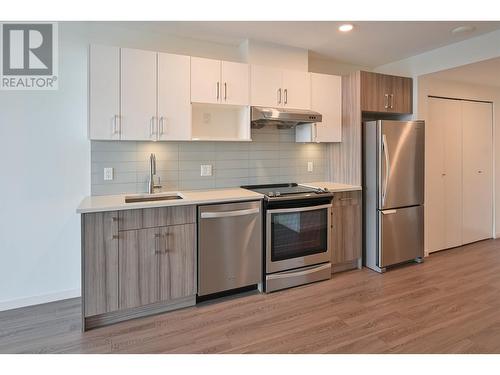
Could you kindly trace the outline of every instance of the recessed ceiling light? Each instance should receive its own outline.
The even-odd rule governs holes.
[[[347,32],[351,31],[354,27],[352,24],[343,24],[339,26],[338,30],[342,32]]]
[[[464,25],[453,28],[450,33],[455,34],[468,33],[473,31],[477,28],[475,26],[467,25]]]

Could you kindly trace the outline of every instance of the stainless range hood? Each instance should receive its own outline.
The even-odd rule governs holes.
[[[278,108],[258,107],[251,107],[251,128],[261,128],[270,125],[274,125],[281,129],[294,127],[298,125],[313,123],[317,123],[322,121],[322,116],[320,113],[308,110],[299,110]]]

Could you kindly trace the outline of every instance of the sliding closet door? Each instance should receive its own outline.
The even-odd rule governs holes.
[[[425,236],[426,250],[431,252],[461,245],[462,241],[462,126],[461,101],[433,98],[428,98],[428,112],[426,128],[425,215]]]
[[[463,225],[462,238],[464,244],[492,237],[493,215],[493,157],[492,108],[492,103],[485,103],[462,101],[463,163]]]

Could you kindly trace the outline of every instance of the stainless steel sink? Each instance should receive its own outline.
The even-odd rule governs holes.
[[[170,193],[166,194],[154,194],[138,195],[126,196],[125,199],[125,203],[133,203],[144,202],[157,201],[172,200],[176,200],[183,199],[183,197],[178,193]]]

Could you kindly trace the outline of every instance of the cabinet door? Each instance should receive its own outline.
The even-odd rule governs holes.
[[[385,75],[369,72],[362,71],[360,75],[361,77],[361,110],[367,112],[385,112],[388,110],[389,102],[390,87],[391,81]]]
[[[222,90],[221,83],[221,61],[217,60],[195,57],[191,57],[191,102],[202,103],[219,103],[221,99],[221,94]]]
[[[430,252],[462,245],[462,125],[462,113],[460,101],[434,98],[429,98],[425,137],[426,138],[425,155],[426,162],[425,169],[425,248]]]
[[[122,114],[121,119],[121,140],[155,140],[157,135],[156,106],[157,91],[156,88],[157,83],[156,64],[157,56],[155,52],[131,49],[121,49],[121,110]]]
[[[190,88],[190,57],[186,56],[163,53],[158,53],[158,140],[191,140],[191,111]]]
[[[249,105],[249,77],[250,73],[248,64],[238,63],[234,62],[222,61],[221,102],[225,104],[240,105]]]
[[[413,94],[412,79],[407,77],[388,76],[388,79],[390,79],[390,98],[388,111],[393,113],[404,114],[411,114],[412,110],[413,100],[412,101]]]
[[[462,101],[462,128],[463,150],[462,164],[463,172],[463,187],[462,202],[463,206],[462,219],[462,240],[464,244],[493,237],[493,153],[492,104]]]
[[[101,314],[117,310],[118,305],[118,227],[117,212],[102,212],[98,213],[89,213],[82,216],[83,267],[84,283],[84,313],[85,317]]]
[[[322,114],[322,122],[317,124],[316,129],[316,142],[341,142],[342,130],[342,98],[341,77],[339,76],[311,73],[311,109]]]
[[[311,96],[310,73],[306,72],[289,70],[283,70],[283,103],[285,107],[295,109],[310,109],[311,103]]]
[[[334,198],[332,210],[332,262],[334,265],[354,261],[361,257],[362,237],[361,192],[355,191],[353,192],[345,192],[337,194]]]
[[[280,107],[284,105],[283,102],[282,73],[280,69],[269,67],[251,65],[251,83],[250,87],[251,95],[251,106]]]
[[[158,255],[160,237],[158,228],[125,231],[119,232],[119,276],[120,280],[119,287],[119,305],[120,309],[136,307],[153,303],[159,301]]]
[[[160,228],[159,263],[159,286],[160,300],[165,301],[173,299],[195,295],[196,293],[196,225],[194,224],[169,226]]]
[[[112,47],[96,45],[90,45],[89,55],[89,138],[93,140],[115,140],[120,139],[120,125],[119,121],[120,109],[120,49],[117,47]]]

